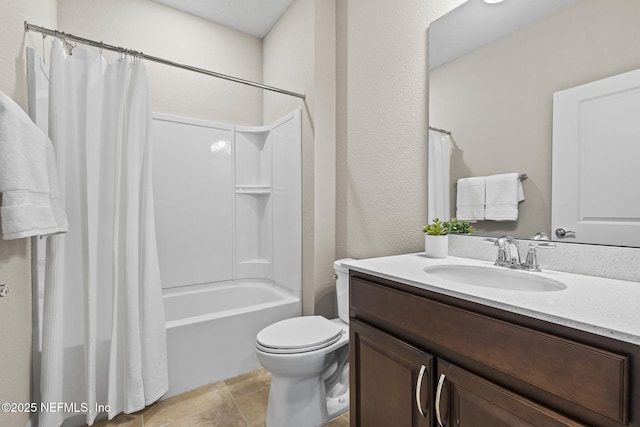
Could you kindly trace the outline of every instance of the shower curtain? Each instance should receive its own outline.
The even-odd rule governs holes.
[[[124,57],[110,65],[97,53],[86,49],[74,48],[71,56],[60,41],[54,40],[51,53],[49,133],[55,146],[60,176],[61,191],[70,225],[68,234],[49,238],[47,244],[41,373],[41,399],[44,405],[53,405],[55,410],[41,411],[39,426],[59,426],[67,417],[91,424],[100,412],[107,412],[110,418],[121,412],[135,412],[158,399],[166,392],[168,384],[164,315],[157,255],[152,191],[149,135],[151,119],[149,86],[144,63]]]
[[[446,221],[450,219],[450,194],[451,190],[450,181],[450,167],[451,137],[447,134],[439,131],[429,130],[428,169],[428,223],[430,223],[436,218]]]

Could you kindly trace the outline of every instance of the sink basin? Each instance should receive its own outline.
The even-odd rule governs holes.
[[[499,267],[490,267],[467,265],[437,265],[424,268],[426,274],[434,279],[445,280],[463,284],[498,289],[538,292],[543,292],[558,291],[566,289],[566,285],[559,281],[538,275],[535,273],[515,270]]]

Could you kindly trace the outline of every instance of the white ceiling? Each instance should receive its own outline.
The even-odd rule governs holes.
[[[263,38],[281,17],[294,0],[153,0],[168,6],[206,19],[257,37]]]
[[[555,12],[572,5],[577,0],[509,0],[496,4],[488,4],[481,0],[470,0],[432,23],[429,28],[429,68],[432,69],[467,53],[479,47],[527,25],[531,24]]]

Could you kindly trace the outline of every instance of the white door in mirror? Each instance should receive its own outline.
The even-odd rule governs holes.
[[[640,155],[640,70],[633,71],[554,93],[553,103],[552,230],[564,230],[565,232],[554,232],[554,239],[566,241],[628,246],[640,246],[640,170],[638,163]]]

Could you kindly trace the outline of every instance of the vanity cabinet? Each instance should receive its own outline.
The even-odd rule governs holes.
[[[640,359],[638,346],[464,300],[351,270],[350,274],[351,404],[351,425],[365,427],[388,426],[441,426],[485,426],[640,426],[640,401],[632,391],[640,389],[638,375],[632,375],[633,362]]]
[[[365,426],[400,426],[431,427],[433,423],[434,357],[429,354],[378,330],[353,319],[350,323],[350,339],[351,351],[357,354],[355,364],[350,363],[351,383],[355,385],[358,400],[351,400],[351,414],[354,414],[354,404],[359,405],[356,411],[358,422],[354,425]]]

